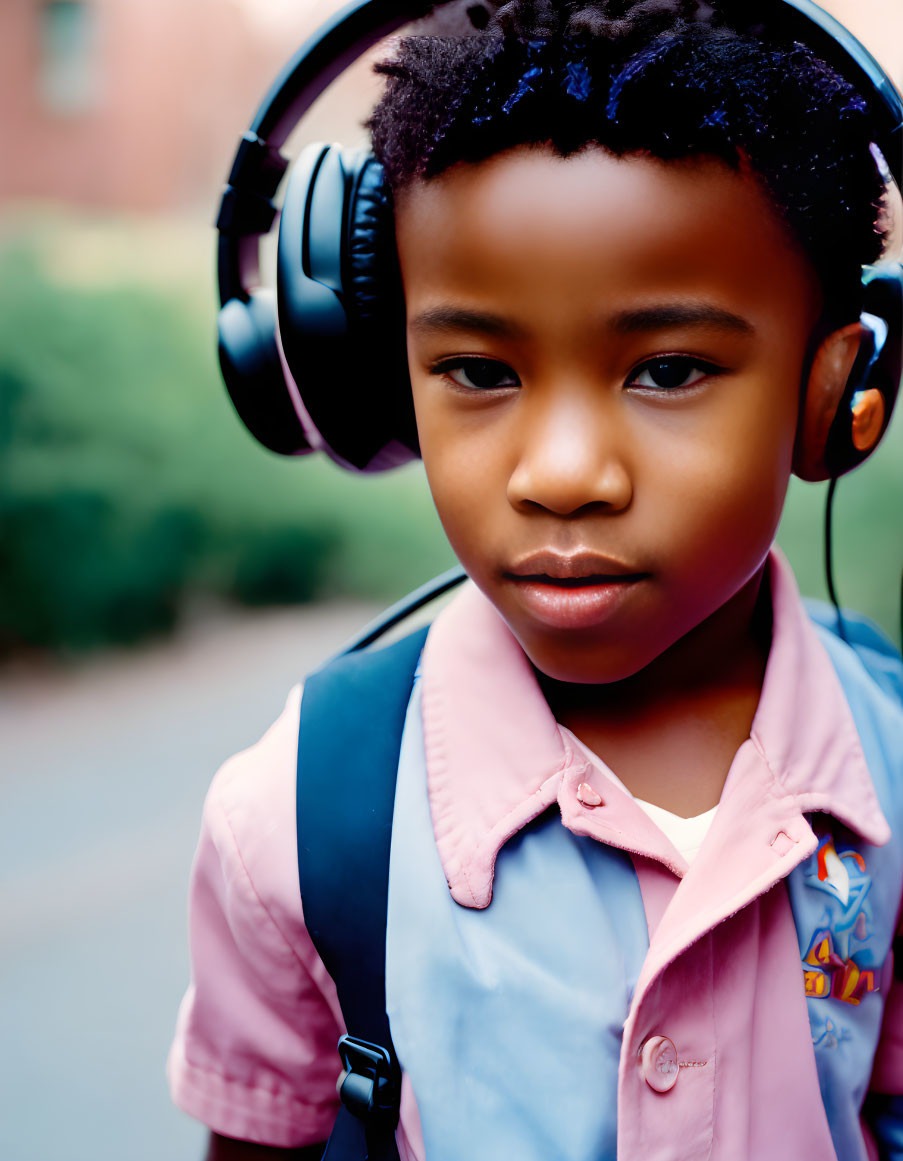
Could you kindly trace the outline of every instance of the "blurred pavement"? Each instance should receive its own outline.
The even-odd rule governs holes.
[[[342,604],[208,616],[185,629],[174,641],[98,658],[63,671],[0,670],[0,1155],[4,1161],[199,1161],[206,1132],[169,1103],[163,1067],[179,1001],[187,983],[186,888],[206,787],[222,760],[257,739],[280,712],[290,687],[374,614],[373,606]]]

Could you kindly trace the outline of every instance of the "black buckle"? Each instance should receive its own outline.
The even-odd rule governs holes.
[[[278,212],[272,201],[288,165],[287,159],[276,149],[249,130],[243,135],[221,202],[216,223],[217,230],[221,233],[246,237],[267,234],[271,228]]]
[[[345,1072],[339,1091],[340,1098],[344,1106],[357,1118],[366,1121],[374,1119],[390,1119],[393,1125],[397,1122],[400,1098],[400,1089],[392,1056],[386,1049],[379,1045],[346,1035],[338,1041],[338,1049]]]

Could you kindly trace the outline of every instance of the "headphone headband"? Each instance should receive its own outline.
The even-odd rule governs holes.
[[[330,84],[364,52],[403,25],[426,14],[437,6],[426,0],[351,0],[305,41],[275,80],[240,142],[221,201],[216,224],[219,233],[218,276],[221,306],[234,297],[247,302],[249,287],[258,274],[258,250],[255,238],[270,231],[278,213],[272,202],[289,162],[278,152],[305,113]],[[255,239],[253,246],[241,246],[241,240]]]
[[[449,0],[352,0],[308,38],[275,81],[238,146],[217,216],[220,360],[225,383],[242,420],[263,445],[286,455],[321,449],[345,468],[371,471],[390,467],[417,455],[417,439],[410,397],[405,346],[391,337],[404,332],[403,296],[394,247],[391,209],[380,166],[366,149],[353,153],[336,146],[310,145],[293,168],[282,202],[275,292],[259,287],[259,239],[271,231],[280,213],[273,201],[290,164],[280,150],[298,122],[331,82],[372,46],[402,26],[448,4]],[[873,139],[898,187],[903,188],[903,98],[868,50],[842,25],[812,0],[750,0],[751,30],[764,42],[803,43],[850,82],[870,106]],[[894,380],[900,326],[895,315],[883,358],[888,381]],[[838,458],[847,471],[857,460],[845,450]],[[363,349],[373,356],[365,369],[359,361]],[[866,285],[869,301],[879,293]]]
[[[219,235],[219,288],[221,305],[234,297],[247,301],[249,284],[257,277],[257,244],[241,244],[269,232],[278,213],[271,201],[289,164],[278,152],[303,115],[334,79],[374,44],[403,25],[441,6],[420,0],[352,0],[308,38],[276,79],[241,141],[224,192],[217,220]],[[884,156],[897,186],[903,189],[903,99],[890,78],[863,44],[843,25],[812,0],[762,0],[763,24],[804,42],[851,82],[872,106],[876,125],[875,142]]]
[[[843,24],[812,0],[781,0],[791,32],[800,32],[799,38],[852,84],[863,97],[870,102],[877,124],[885,123],[876,142],[884,155],[896,184],[903,190],[903,97],[883,68],[865,46]]]

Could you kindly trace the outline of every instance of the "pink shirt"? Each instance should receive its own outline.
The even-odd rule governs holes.
[[[649,951],[625,1022],[618,1103],[618,1158],[669,1157],[678,1137],[689,1154],[734,1160],[749,1155],[750,1140],[772,1161],[835,1156],[818,1088],[794,922],[785,892],[769,890],[815,850],[818,842],[803,812],[828,812],[874,846],[890,839],[843,690],[803,608],[787,563],[776,553],[770,558],[775,632],[752,734],[734,757],[712,828],[691,868],[634,800],[578,753],[555,722],[520,648],[492,606],[470,585],[434,622],[423,657],[423,718],[429,800],[438,852],[454,901],[468,908],[485,908],[491,900],[494,863],[503,843],[556,801],[565,826],[632,853],[651,935]],[[337,1040],[343,1029],[335,992],[303,926],[296,860],[295,789],[300,687],[294,688],[279,719],[256,745],[230,759],[217,773],[207,799],[191,887],[192,982],[183,1001],[168,1066],[173,1099],[180,1107],[223,1135],[287,1148],[326,1139],[336,1110]],[[649,1081],[640,1052],[651,1031],[666,1035],[680,1048],[679,1098],[662,1117],[662,1095]],[[413,1087],[405,1077],[399,1138],[404,1161],[424,1161]],[[903,1079],[903,1052],[888,1035],[876,1065],[885,1087]],[[775,1131],[749,1126],[755,1109],[765,1107]],[[777,1052],[760,1051],[762,1038],[773,1037]]]

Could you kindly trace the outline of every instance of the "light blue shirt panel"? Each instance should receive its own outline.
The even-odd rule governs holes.
[[[850,895],[845,903],[818,881],[816,854],[795,869],[788,878],[788,890],[803,959],[816,930],[830,930],[842,958],[851,957],[859,966],[879,973],[891,947],[903,885],[903,853],[900,842],[901,795],[903,791],[903,709],[894,702],[891,684],[878,689],[850,648],[817,621],[816,630],[830,657],[850,707],[879,802],[895,835],[885,847],[874,847],[830,821],[838,850],[856,850],[866,862],[864,874],[853,858],[845,860],[850,874]],[[820,1086],[839,1161],[855,1161],[866,1156],[859,1122],[861,1106],[866,1094],[879,1037],[885,996],[866,993],[857,1006],[833,997],[807,999]],[[886,1102],[874,1126],[887,1156],[899,1157],[903,1141],[903,1128],[896,1115],[903,1111],[899,1101]]]
[[[387,1006],[394,1045],[417,1099],[428,1161],[497,1161],[501,1158],[534,1161],[614,1161],[616,1157],[618,1068],[623,1025],[648,947],[648,934],[640,888],[631,859],[620,851],[566,830],[556,807],[537,818],[503,847],[497,859],[492,903],[484,910],[465,908],[452,900],[436,849],[426,783],[419,682],[415,682],[402,740],[394,815],[387,928]]]

